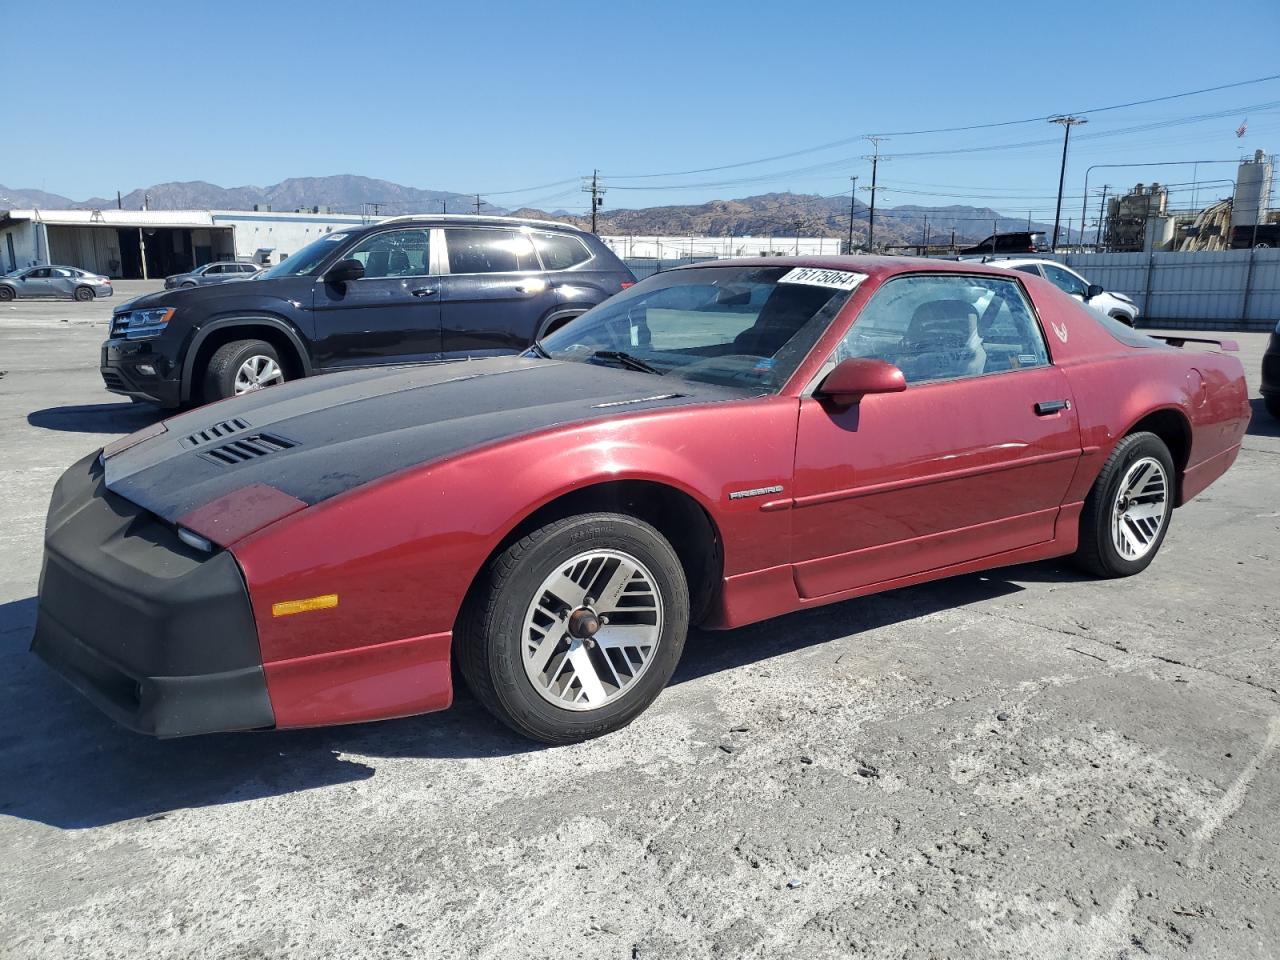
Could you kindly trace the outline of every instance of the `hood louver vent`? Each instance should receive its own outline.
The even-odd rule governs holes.
[[[241,417],[217,423],[183,438],[181,442],[184,446],[195,447],[224,439],[229,436],[247,429],[251,425]]]
[[[280,437],[266,434],[254,434],[202,451],[199,456],[216,464],[229,466],[260,458],[276,452],[292,448],[298,444]]]

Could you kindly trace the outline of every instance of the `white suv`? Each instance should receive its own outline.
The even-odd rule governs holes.
[[[1071,269],[1055,261],[1043,259],[1008,258],[988,261],[995,265],[1038,276],[1048,280],[1060,289],[1096,310],[1133,327],[1140,310],[1130,298],[1122,294],[1104,291]],[[1095,288],[1093,296],[1088,295],[1091,287]]]

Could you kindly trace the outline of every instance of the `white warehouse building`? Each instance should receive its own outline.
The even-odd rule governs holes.
[[[324,233],[372,222],[370,218],[354,215],[294,212],[191,210],[72,210],[16,209],[0,211],[0,273],[45,263],[74,266],[119,279],[157,278],[184,272],[202,264],[222,260],[236,260],[275,264]]]
[[[600,239],[622,259],[669,259],[713,257],[717,258],[797,255],[833,255],[842,253],[842,242],[839,238],[790,236],[613,236],[601,235]]]

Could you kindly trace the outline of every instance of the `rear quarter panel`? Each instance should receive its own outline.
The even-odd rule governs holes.
[[[1083,456],[1066,498],[1068,503],[1083,500],[1116,444],[1147,416],[1161,410],[1177,411],[1190,429],[1190,442],[1179,505],[1194,496],[1229,466],[1242,439],[1250,414],[1242,364],[1236,357],[1218,352],[1189,351],[1160,343],[1134,348],[1114,338],[1090,312],[1047,282],[1028,276],[1025,284],[1032,293],[1055,361],[1068,376],[1079,421]]]

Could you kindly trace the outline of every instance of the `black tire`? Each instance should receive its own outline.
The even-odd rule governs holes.
[[[8,302],[15,299],[15,292],[11,287],[5,286],[0,286],[0,302]]]
[[[1264,397],[1264,405],[1269,414],[1274,418],[1280,420],[1280,394],[1274,396]]]
[[[189,281],[183,283],[178,286],[183,289],[194,288],[197,283]]]
[[[209,360],[203,375],[203,398],[207,403],[235,396],[235,379],[237,372],[246,361],[255,356],[268,357],[283,369],[276,348],[264,341],[252,339],[229,342],[219,347]]]
[[[86,287],[77,287],[74,291],[73,296],[76,301],[81,302],[89,302],[95,299],[94,291],[90,288]]]
[[[1102,468],[1086,500],[1080,519],[1079,546],[1072,560],[1082,569],[1099,577],[1114,578],[1134,575],[1147,568],[1159,551],[1167,532],[1172,515],[1176,491],[1176,474],[1171,454],[1162,440],[1150,432],[1138,432],[1125,437],[1118,443]],[[1130,467],[1142,458],[1153,458],[1164,468],[1166,480],[1166,505],[1162,522],[1145,554],[1135,559],[1124,558],[1114,543],[1111,531],[1112,516],[1117,504],[1121,483]]]
[[[599,736],[624,727],[651,704],[668,682],[681,656],[689,622],[689,595],[683,568],[669,542],[651,526],[631,516],[595,512],[554,521],[513,543],[491,562],[463,614],[455,644],[455,656],[470,691],[496,717],[524,737],[551,744],[565,744]],[[656,649],[646,669],[622,692],[595,709],[569,710],[544,699],[526,673],[523,662],[524,620],[535,593],[557,566],[579,554],[591,550],[621,551],[642,562],[652,575],[662,601],[663,612]]]

